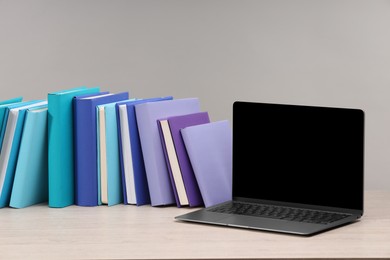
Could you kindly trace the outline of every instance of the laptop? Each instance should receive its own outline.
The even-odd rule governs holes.
[[[364,154],[364,113],[361,109],[282,104],[236,101],[233,105],[233,131],[232,200],[211,207],[199,209],[193,212],[175,217],[176,220],[258,230],[310,236],[355,222],[363,216]]]

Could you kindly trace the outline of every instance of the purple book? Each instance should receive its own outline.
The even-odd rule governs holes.
[[[186,193],[185,195],[185,190],[183,181],[182,176],[178,162],[176,153],[176,149],[174,147],[173,141],[171,133],[167,119],[166,118],[157,120],[158,127],[162,146],[164,154],[168,172],[169,177],[171,182],[171,186],[175,199],[176,203],[178,207],[188,206],[188,199]]]
[[[185,188],[186,193],[190,207],[195,207],[204,205],[197,181],[192,168],[190,160],[187,153],[183,139],[181,135],[180,130],[186,127],[209,123],[210,123],[209,116],[207,112],[201,112],[197,113],[193,113],[180,116],[169,117],[168,121],[177,156]]]
[[[228,121],[225,120],[183,128],[181,132],[200,190],[205,206],[209,207],[232,199],[232,131]]]
[[[139,134],[146,172],[148,185],[150,193],[152,206],[167,205],[175,203],[175,199],[170,181],[164,154],[160,138],[157,122],[158,119],[174,116],[200,112],[199,98],[184,98],[155,102],[149,102],[135,105],[135,108]]]

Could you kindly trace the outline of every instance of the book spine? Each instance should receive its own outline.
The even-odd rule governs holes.
[[[135,183],[135,173],[133,157],[130,139],[130,130],[128,122],[128,118],[127,105],[122,105],[117,107],[117,111],[118,119],[117,117],[118,127],[118,137],[119,141],[120,149],[119,148],[120,155],[119,155],[121,168],[122,178],[122,184],[124,203],[127,204],[137,204],[136,190]]]
[[[134,182],[136,197],[136,201],[137,205],[143,205],[151,203],[149,190],[143,156],[141,146],[138,128],[135,112],[135,108],[133,104],[132,106],[127,106],[127,110],[128,124],[130,138],[131,154],[133,165]]]
[[[104,110],[104,106],[97,106],[96,110],[97,116],[96,115],[97,125],[97,162],[98,166],[97,169],[98,193],[98,203],[99,205],[108,203],[107,194],[107,163],[106,142],[105,119]]]
[[[163,121],[166,123],[166,120],[162,120],[158,120],[158,123],[157,121],[161,142],[162,146],[169,176],[171,182],[171,186],[174,194],[177,207],[181,207],[182,204],[188,204],[187,198],[183,198],[182,193],[180,196],[178,192],[179,186],[180,186],[184,188],[183,185],[184,185],[182,179],[178,180],[177,175],[175,180],[175,176],[173,172],[174,170],[171,164],[171,161],[174,160],[171,155],[171,159],[170,157],[167,145],[169,141],[166,139],[168,139],[167,135],[171,133],[164,133],[164,130]],[[177,158],[175,158],[175,162],[177,162]],[[166,132],[168,130],[166,129],[165,129]],[[176,183],[179,182],[180,184]]]
[[[49,190],[49,207],[63,207],[68,206],[74,203],[74,174],[73,170],[74,166],[73,149],[73,127],[71,103],[67,104],[63,96],[48,94],[48,164],[49,174],[48,176],[49,180],[48,184]]]
[[[74,99],[74,117],[75,159],[75,203],[80,206],[98,206],[98,191],[97,168],[97,153],[96,116],[96,110],[91,101],[91,100]]]
[[[124,202],[123,201],[123,196],[122,189],[120,172],[119,153],[118,138],[117,123],[116,116],[115,105],[111,105],[106,107],[105,112],[105,116],[106,120],[105,124],[106,132],[107,166],[107,177],[108,205],[110,206]]]

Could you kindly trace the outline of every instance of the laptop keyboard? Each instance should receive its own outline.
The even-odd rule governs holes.
[[[207,210],[212,212],[234,214],[253,216],[263,217],[270,218],[293,221],[310,223],[321,224],[328,224],[332,222],[336,221],[349,216],[348,214],[339,213],[322,211],[303,209],[287,207],[271,205],[261,204],[255,204],[236,202],[232,202],[232,203],[209,209]]]

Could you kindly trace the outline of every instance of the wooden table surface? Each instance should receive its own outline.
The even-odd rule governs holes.
[[[50,208],[42,204],[22,209],[0,208],[0,259],[134,259],[216,259],[239,258],[262,259],[279,258],[379,258],[390,259],[390,191],[367,191],[365,195],[365,212],[363,218],[355,223],[310,237],[303,237],[283,234],[181,222],[174,220],[175,216],[194,210],[188,208],[118,205],[114,206],[84,207],[72,206],[60,209]]]

